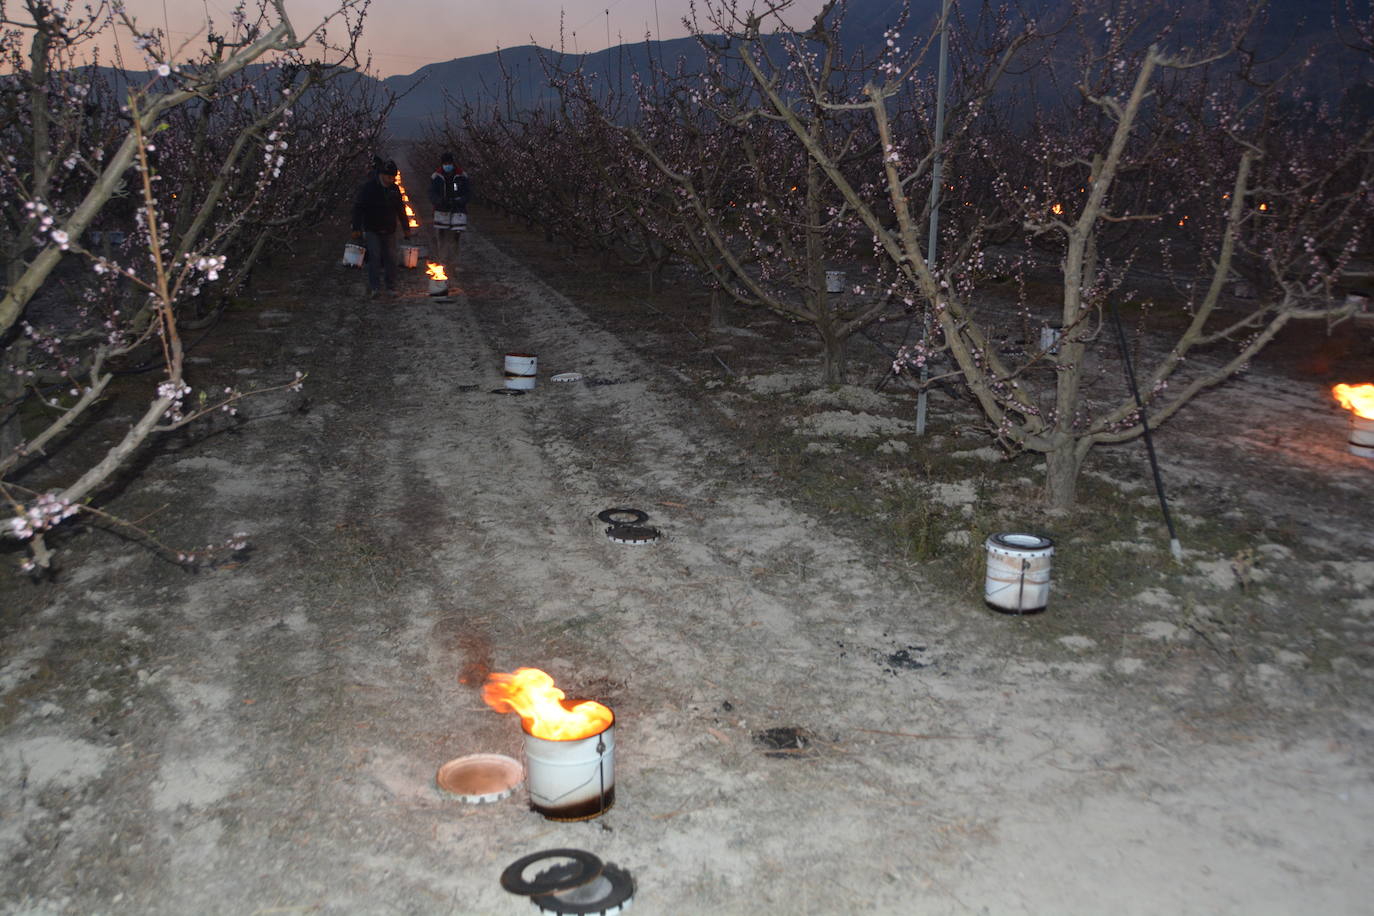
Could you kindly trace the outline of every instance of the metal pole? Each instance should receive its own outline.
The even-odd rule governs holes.
[[[1129,351],[1129,346],[1115,298],[1110,303],[1127,380],[1139,412],[1145,444],[1154,482],[1162,513],[1170,539],[1170,550],[1176,561],[1182,562],[1183,558],[1182,546],[1171,516],[1143,399],[1140,393]]]
[[[937,88],[937,102],[931,189],[929,203],[929,228],[926,261],[932,272],[938,252],[938,217],[941,194],[943,165],[943,141],[947,86],[948,56],[948,22],[951,0],[943,0],[940,26],[939,61]],[[916,435],[924,435],[928,410],[928,392],[925,387],[930,375],[928,359],[923,361],[920,370],[921,388],[918,395],[916,422]],[[932,329],[929,309],[923,317],[922,344],[928,345]]]

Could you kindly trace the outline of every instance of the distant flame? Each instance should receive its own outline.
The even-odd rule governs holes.
[[[1058,215],[1062,215],[1064,211],[1063,205],[1059,203],[1055,203],[1051,208],[1052,212]]]
[[[1365,419],[1374,419],[1374,384],[1366,383],[1355,386],[1344,384],[1338,384],[1332,387],[1332,394],[1344,408],[1353,412],[1359,417]]]
[[[420,225],[415,213],[409,203],[410,199],[402,181],[400,172],[398,171],[395,177],[395,184],[399,191],[404,205],[405,213],[407,217],[407,224],[409,228],[418,228]]]
[[[520,715],[525,731],[534,737],[557,741],[587,738],[605,731],[612,724],[614,717],[610,709],[594,701],[582,701],[571,706],[565,705],[565,692],[555,686],[552,677],[543,671],[535,668],[519,668],[513,673],[492,672],[483,688],[483,700],[499,713],[515,712]]]
[[[427,262],[426,271],[431,280],[448,280],[444,267],[440,264],[433,262]]]

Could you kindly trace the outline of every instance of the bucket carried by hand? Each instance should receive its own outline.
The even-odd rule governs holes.
[[[433,226],[439,230],[449,230],[459,232],[465,231],[467,227],[467,213],[458,211],[443,211],[435,210],[433,216]]]
[[[363,265],[365,250],[363,246],[355,243],[350,242],[345,245],[342,264],[347,267],[360,267]]]

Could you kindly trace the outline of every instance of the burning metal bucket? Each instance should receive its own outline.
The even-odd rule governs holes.
[[[1350,412],[1351,427],[1349,437],[1349,450],[1351,454],[1366,458],[1374,458],[1374,383],[1351,385],[1341,383],[1332,387],[1331,392],[1341,406]]]
[[[1363,417],[1352,413],[1349,441],[1349,450],[1351,454],[1366,458],[1374,458],[1374,419]]]
[[[568,700],[547,672],[534,668],[520,668],[513,672],[491,672],[482,690],[483,700],[497,712],[519,714],[525,738],[526,780],[529,788],[531,809],[552,820],[571,821],[594,818],[608,810],[614,802],[614,713],[605,705],[591,700]]]
[[[530,808],[553,821],[577,821],[597,817],[612,807],[615,799],[614,768],[614,717],[598,734],[578,739],[552,740],[536,737],[526,729],[523,734]]]
[[[449,292],[449,283],[444,266],[434,262],[427,262],[426,272],[429,278],[428,291],[430,296],[438,297],[447,296]]]
[[[1042,611],[1047,607],[1051,578],[1053,543],[1049,538],[1029,534],[1011,533],[1001,533],[990,536],[985,543],[987,554],[985,589],[985,602],[995,610],[1020,614]]]

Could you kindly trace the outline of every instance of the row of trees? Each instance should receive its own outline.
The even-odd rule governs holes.
[[[196,389],[186,370],[182,331],[206,324],[247,281],[265,253],[333,211],[375,143],[388,106],[356,80],[357,44],[368,0],[347,0],[309,29],[296,28],[282,0],[245,0],[223,23],[208,22],[199,47],[169,45],[167,36],[133,21],[118,0],[105,0],[80,10],[47,0],[0,3],[6,73],[0,80],[0,132],[6,154],[0,161],[0,258],[5,274],[0,306],[0,496],[11,514],[3,532],[27,546],[25,568],[46,569],[53,559],[47,533],[75,514],[100,514],[91,498],[150,438],[212,414],[230,413],[252,391]],[[114,443],[53,485],[49,455],[90,441],[83,433],[120,369],[148,364],[146,401]],[[146,70],[100,67],[97,48],[122,31],[141,52]],[[45,479],[42,493],[26,483],[32,478]],[[275,387],[299,386],[300,373]],[[241,535],[218,546],[242,548]]]
[[[899,368],[935,367],[933,380],[956,381],[1006,449],[1044,454],[1048,505],[1073,505],[1079,470],[1094,446],[1130,440],[1244,368],[1290,321],[1343,321],[1355,308],[1350,285],[1367,283],[1374,201],[1374,127],[1311,78],[1321,60],[1311,53],[1266,61],[1257,43],[1264,3],[1213,3],[1204,17],[1152,0],[1082,0],[1048,4],[1034,17],[1012,8],[954,2],[931,28],[915,32],[899,18],[873,54],[847,54],[839,39],[846,5],[830,1],[809,25],[785,23],[790,3],[704,0],[694,26],[709,63],[700,73],[661,67],[628,90],[550,68],[559,104],[538,109],[462,106],[437,141],[463,149],[490,200],[546,230],[647,267],[654,286],[670,260],[687,265],[717,295],[777,312],[813,327],[823,355],[822,383],[843,381],[847,340],[874,321],[900,314],[923,316],[930,336],[903,349]],[[1120,381],[1119,323],[1124,308],[1140,329],[1158,329],[1157,345],[1136,350],[1138,395]],[[1370,20],[1337,6],[1338,37],[1351,62],[1370,63]],[[826,267],[863,264],[862,280],[841,296],[826,294]],[[1058,328],[1055,346],[1029,344],[1009,327]],[[935,61],[942,36],[948,40],[950,68],[943,108]],[[1058,292],[1052,306],[1029,292],[1049,273]],[[1007,278],[1019,291],[1008,309]]]

